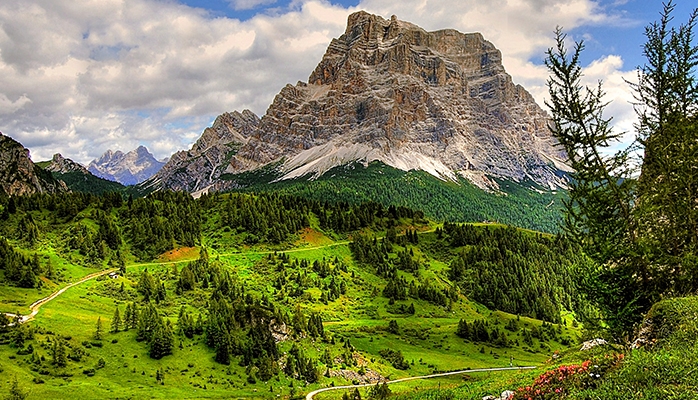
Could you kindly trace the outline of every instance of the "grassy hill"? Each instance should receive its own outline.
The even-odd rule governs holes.
[[[41,307],[33,321],[16,327],[0,326],[0,394],[9,393],[15,378],[19,389],[30,393],[30,398],[88,398],[121,397],[171,398],[220,397],[290,398],[322,387],[464,369],[516,365],[539,365],[556,352],[575,344],[581,332],[574,313],[590,312],[566,277],[581,259],[553,255],[576,251],[555,237],[491,224],[441,226],[412,209],[371,204],[353,205],[320,202],[277,194],[234,194],[205,196],[195,201],[185,195],[162,193],[128,202],[113,194],[101,197],[79,194],[3,200],[0,231],[19,258],[17,273],[36,275],[34,287],[19,287],[4,267],[0,272],[0,311],[27,314],[30,303],[92,272],[107,269],[121,270],[115,278],[103,276],[73,287]],[[538,271],[499,272],[550,289],[526,306],[517,300],[518,287],[510,287],[508,300],[484,306],[470,283],[480,274],[491,274],[512,258],[524,261],[531,256],[545,259],[542,265],[557,270],[561,281],[540,281]],[[393,390],[408,393],[418,388],[461,386],[463,376],[408,383]],[[112,329],[117,310],[122,320],[136,306],[141,319],[127,330],[123,323]],[[480,257],[474,249],[490,249],[474,266],[463,269],[458,260],[465,255]],[[471,374],[472,382],[486,382],[491,376]],[[477,337],[463,332],[464,326],[479,328]],[[343,395],[332,391],[319,399]],[[558,310],[554,315],[539,310]]]

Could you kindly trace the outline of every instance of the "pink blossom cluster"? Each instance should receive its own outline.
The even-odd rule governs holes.
[[[563,398],[568,393],[571,388],[593,388],[608,370],[618,365],[623,360],[624,354],[615,354],[596,360],[587,360],[578,365],[563,365],[555,369],[547,371],[538,377],[532,385],[518,388],[510,400],[547,400]]]

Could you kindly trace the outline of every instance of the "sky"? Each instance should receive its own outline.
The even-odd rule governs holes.
[[[190,146],[220,113],[248,109],[261,116],[283,86],[307,80],[332,38],[339,37],[345,30],[348,14],[360,10],[412,22],[427,30],[453,28],[463,32],[479,32],[503,52],[503,65],[514,81],[530,91],[542,107],[546,93],[545,83],[548,73],[543,63],[545,50],[554,45],[554,27],[561,26],[572,40],[584,40],[587,46],[583,58],[586,81],[592,85],[603,79],[608,102],[607,114],[614,117],[615,128],[631,137],[635,117],[631,104],[632,94],[625,80],[636,79],[635,68],[643,63],[642,50],[644,27],[657,19],[663,5],[653,0],[225,0],[0,0],[0,131],[29,147],[33,161],[47,160],[56,152],[86,165],[108,149],[128,151],[144,144],[159,160]],[[694,0],[676,0],[675,22],[686,22]]]

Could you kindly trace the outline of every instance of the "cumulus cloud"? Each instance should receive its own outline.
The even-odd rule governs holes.
[[[332,38],[342,32],[348,11],[321,1],[309,1],[288,12],[274,16],[260,15],[247,21],[211,16],[204,11],[175,3],[150,0],[57,2],[50,0],[15,2],[0,9],[0,130],[31,148],[34,159],[47,159],[56,151],[85,164],[109,148],[127,150],[142,143],[151,147],[158,157],[165,157],[188,146],[215,117],[222,112],[247,108],[262,114],[279,89],[287,83],[307,78]]]
[[[516,82],[527,87],[541,104],[545,94],[545,68],[531,62],[552,44],[552,32],[557,24],[569,29],[590,24],[614,23],[613,19],[592,0],[495,0],[488,2],[476,0],[362,0],[358,7],[349,9],[321,0],[294,0],[289,6],[262,13],[244,21],[209,14],[205,10],[163,0],[81,0],[58,2],[51,0],[31,0],[5,3],[0,9],[0,131],[15,138],[31,149],[34,159],[48,159],[56,151],[85,164],[108,149],[127,151],[145,143],[160,159],[189,146],[219,113],[248,108],[261,116],[283,85],[306,79],[320,59],[331,39],[343,33],[348,15],[359,8],[388,17],[392,14],[430,30],[452,28],[465,32],[480,31],[503,52],[505,66]],[[624,97],[622,64],[618,58],[606,57],[589,66],[589,77],[604,76],[610,96]],[[231,7],[241,9],[273,4],[275,0],[232,0]]]

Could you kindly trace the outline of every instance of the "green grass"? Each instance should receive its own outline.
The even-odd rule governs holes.
[[[310,231],[296,234],[280,245],[243,246],[239,233],[204,238],[211,261],[234,274],[250,293],[270,296],[285,311],[292,312],[297,303],[307,312],[317,312],[322,315],[328,335],[335,343],[312,342],[308,337],[297,342],[310,357],[319,357],[327,347],[335,357],[343,353],[343,341],[348,340],[366,367],[390,379],[446,371],[516,365],[540,365],[548,359],[553,351],[566,349],[559,342],[548,341],[544,346],[536,339],[530,348],[521,344],[508,348],[497,348],[485,344],[468,342],[454,335],[459,320],[485,319],[501,329],[516,316],[501,312],[493,312],[461,295],[450,310],[423,300],[409,299],[396,304],[414,304],[415,315],[392,314],[388,299],[381,295],[387,280],[376,275],[372,268],[355,264],[347,242],[348,237],[320,231],[316,221],[312,221]],[[288,378],[282,373],[268,382],[246,383],[246,369],[239,365],[239,357],[229,366],[214,363],[214,351],[203,344],[203,337],[177,338],[173,355],[157,360],[150,359],[146,344],[135,341],[136,331],[105,334],[102,347],[82,345],[92,342],[98,318],[108,332],[116,306],[123,314],[127,302],[142,300],[136,289],[140,273],[146,269],[166,284],[168,300],[158,305],[158,312],[176,324],[179,308],[183,306],[196,317],[205,313],[211,289],[198,288],[178,297],[174,292],[173,268],[180,270],[198,254],[194,250],[184,249],[163,255],[163,261],[136,263],[128,256],[128,274],[117,279],[98,278],[72,288],[42,307],[35,320],[28,325],[36,330],[34,340],[28,341],[45,360],[41,365],[50,375],[41,375],[30,362],[31,355],[17,355],[18,348],[0,344],[0,396],[8,391],[12,376],[17,376],[23,388],[34,398],[85,398],[289,398],[292,392],[299,395],[323,386],[351,384],[348,379],[322,377],[317,384],[309,385]],[[314,284],[299,299],[277,298],[272,283],[277,273],[268,264],[268,256],[284,250],[291,259],[339,261],[348,267],[337,277],[347,283],[347,293],[325,305],[319,301],[321,290]],[[85,261],[79,253],[66,251],[61,245],[60,231],[66,226],[59,221],[51,226],[48,213],[39,222],[46,224],[46,231],[36,248],[22,250],[29,255],[38,252],[43,261],[48,257],[63,277],[39,290],[3,286],[0,292],[0,311],[25,311],[29,304],[59,288],[107,265],[103,263],[96,268],[84,268]],[[394,246],[394,251],[412,249],[421,266],[418,275],[444,287],[450,286],[447,276],[449,259],[457,249],[434,249],[438,242],[432,221],[420,226],[400,225],[398,231],[417,228],[422,232],[419,245]],[[499,379],[493,374],[477,374],[400,384],[393,391],[403,395],[448,389],[481,393],[493,379],[520,380],[529,373],[502,373]],[[48,341],[57,336],[69,337],[70,347],[84,349],[87,353],[80,362],[71,361],[65,369],[52,366]],[[411,367],[405,371],[396,369],[378,353],[387,348],[401,351]],[[101,358],[107,363],[91,377],[82,372],[95,367]],[[575,340],[580,329],[563,327],[563,335]],[[386,328],[390,319],[398,322],[400,334],[389,333]],[[521,326],[541,326],[541,321],[521,317]],[[165,372],[164,386],[156,383],[155,375],[159,368]],[[291,349],[291,340],[279,344],[282,353]],[[341,397],[341,392],[322,395],[319,399]],[[508,334],[512,341],[522,338],[520,332]],[[365,232],[381,238],[386,232]],[[399,272],[410,280],[416,279],[411,273]],[[310,279],[317,280],[317,274],[309,272]]]

